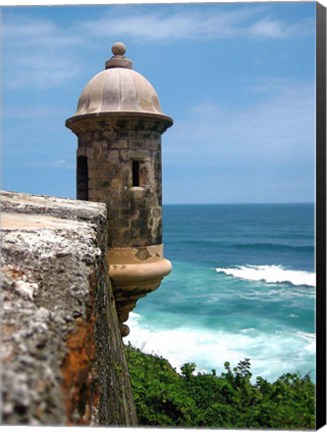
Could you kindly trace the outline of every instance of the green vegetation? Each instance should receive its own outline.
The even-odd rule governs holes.
[[[225,371],[218,377],[214,369],[210,374],[194,373],[196,367],[195,363],[188,363],[182,366],[181,370],[182,374],[178,374],[168,361],[160,357],[144,354],[129,345],[126,349],[127,358],[137,412],[140,425],[157,426],[164,426],[228,428],[266,428],[289,429],[315,429],[315,387],[308,375],[302,377],[298,374],[284,374],[273,383],[269,382],[261,377],[257,377],[255,383],[251,383],[250,360],[246,359],[240,362],[236,368],[231,369],[229,362],[225,362]]]

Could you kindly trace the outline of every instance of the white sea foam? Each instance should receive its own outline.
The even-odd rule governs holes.
[[[241,279],[256,281],[264,281],[268,283],[289,283],[296,286],[302,286],[304,285],[314,287],[316,286],[316,277],[315,273],[303,271],[287,269],[281,266],[275,265],[244,265],[228,268],[216,268],[216,272],[221,272],[234,277]]]
[[[130,335],[123,341],[130,342],[135,347],[140,349],[144,352],[161,356],[167,359],[178,372],[184,363],[193,362],[197,364],[197,372],[202,371],[210,372],[212,368],[217,370],[218,375],[224,370],[224,362],[229,361],[232,367],[236,366],[241,359],[250,358],[253,377],[260,376],[272,381],[287,372],[299,372],[304,375],[314,369],[315,359],[315,335],[303,332],[289,331],[276,331],[268,335],[253,328],[245,328],[238,332],[231,332],[212,329],[180,327],[175,329],[156,328],[149,325],[143,317],[135,313],[131,313],[128,323],[131,329]]]

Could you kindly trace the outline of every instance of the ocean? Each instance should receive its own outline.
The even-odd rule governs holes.
[[[227,360],[234,367],[245,358],[250,358],[253,381],[258,375],[272,382],[285,372],[298,372],[303,375],[308,373],[315,383],[315,284],[314,235],[314,204],[216,204],[210,205],[166,205],[163,209],[164,256],[173,263],[173,272],[164,279],[159,289],[139,301],[128,321],[131,332],[125,341],[147,353],[159,355],[167,359],[178,372],[185,362],[196,362],[198,372],[216,370],[217,375],[224,371],[224,364]]]

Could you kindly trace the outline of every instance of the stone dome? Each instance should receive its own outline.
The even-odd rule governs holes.
[[[129,113],[157,115],[160,117],[164,115],[161,110],[158,96],[155,90],[148,80],[139,73],[132,69],[132,62],[124,56],[126,48],[122,43],[117,43],[112,46],[113,57],[106,62],[106,69],[95,76],[90,80],[83,90],[79,99],[77,110],[73,117],[96,114],[107,113]]]

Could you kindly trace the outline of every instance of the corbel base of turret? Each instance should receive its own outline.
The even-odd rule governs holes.
[[[128,320],[129,314],[135,307],[137,301],[159,287],[163,278],[171,272],[172,268],[171,262],[163,257],[163,244],[150,246],[127,248],[113,248],[109,249],[107,255],[109,270],[109,276],[112,282],[119,322],[122,336],[124,337],[129,334],[129,327],[124,322]]]

